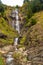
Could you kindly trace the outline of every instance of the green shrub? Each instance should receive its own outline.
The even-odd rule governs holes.
[[[5,63],[4,59],[0,54],[0,65],[5,65]]]
[[[31,19],[31,25],[35,25],[37,23],[36,19]]]
[[[21,59],[22,55],[20,52],[15,52],[17,53],[14,53],[13,57],[16,59]]]
[[[17,32],[12,28],[10,27],[12,26],[8,26],[7,21],[3,18],[1,16],[0,21],[0,36],[2,33],[3,38],[0,37],[0,43],[1,41],[0,45],[1,45],[4,44],[2,45],[12,44],[13,43],[13,39],[17,36]],[[5,36],[7,37],[4,37]]]
[[[24,44],[26,40],[26,35],[22,37],[20,41],[20,44],[23,45],[24,45]]]

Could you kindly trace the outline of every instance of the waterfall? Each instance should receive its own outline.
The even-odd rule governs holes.
[[[20,29],[19,22],[18,18],[19,20],[18,12],[17,8],[15,11],[16,15],[16,29],[20,35]],[[14,44],[15,46],[16,51],[17,50],[16,46],[18,42],[18,38],[15,38]]]
[[[16,29],[18,32],[19,33],[20,33],[20,29],[19,22],[18,10],[14,11],[16,12]]]
[[[13,19],[12,24],[13,30],[14,28],[14,21]]]
[[[18,18],[19,20],[18,12],[17,8],[15,11],[12,12],[17,14],[15,15],[17,16],[14,16],[14,13],[13,16],[14,17],[16,17],[16,21],[15,22],[17,23],[14,24],[14,20],[13,18],[12,25],[13,29],[14,27],[15,24],[16,27],[16,29],[20,35],[20,29],[19,22]],[[14,59],[12,56],[13,52],[9,52],[7,55],[6,61],[6,65],[14,65],[14,61],[13,63]],[[17,46],[16,48],[18,42],[18,38],[19,37],[15,38],[14,43],[15,50],[17,50]]]

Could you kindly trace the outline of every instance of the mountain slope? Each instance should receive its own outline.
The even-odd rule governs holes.
[[[43,43],[43,11],[42,11],[35,13],[24,26],[21,31],[21,35],[23,35],[20,41],[20,44],[25,44],[31,46],[29,47],[34,46],[35,46],[39,45]],[[23,33],[22,34],[22,32],[23,32]]]

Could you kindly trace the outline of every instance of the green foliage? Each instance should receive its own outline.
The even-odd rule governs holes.
[[[21,62],[21,60],[25,62],[26,60],[27,62],[27,58],[25,54],[24,56],[23,53],[18,51],[19,52],[15,52],[13,55],[14,59],[19,62]]]
[[[20,44],[23,45],[24,45],[24,44],[26,40],[26,35],[24,35],[20,40]]]
[[[5,7],[0,0],[0,13],[3,15],[5,8]]]
[[[29,9],[28,11],[29,13],[32,11],[32,13],[38,12],[38,11],[43,10],[43,0],[32,0],[32,1],[29,1],[29,0],[24,0],[24,4],[26,4],[27,3],[28,5],[27,7]],[[29,9],[30,6],[30,9]],[[30,10],[31,9],[31,10]],[[27,12],[27,11],[26,11]],[[30,11],[30,12],[29,11]]]
[[[5,63],[4,59],[0,54],[0,65],[5,65]]]
[[[17,4],[16,6],[17,10],[19,7]]]
[[[2,45],[3,46],[4,45],[13,44],[14,40],[14,38],[18,36],[17,32],[13,29],[9,23],[9,20],[11,23],[11,20],[9,16],[11,13],[12,9],[14,9],[14,7],[7,6],[3,4],[0,2],[0,47]]]
[[[31,3],[32,13],[33,11],[33,13],[41,10],[41,4],[40,0],[33,0]]]
[[[0,36],[0,43],[1,41],[0,45],[4,45],[11,44],[13,43],[13,39],[17,36],[17,32],[12,28],[10,27],[12,26],[8,26],[7,21],[3,18],[1,16],[0,21],[0,33],[2,33],[4,35],[2,39]],[[5,36],[7,37],[4,37]]]
[[[27,45],[27,48],[31,47],[35,46],[33,47],[38,46],[43,44],[42,41],[43,43],[43,36],[42,38],[43,34],[43,11],[42,11],[35,13],[28,21],[28,23],[26,20],[26,23],[23,29],[22,30],[22,36],[23,36],[21,40],[20,39],[21,42],[24,46]],[[26,34],[26,38],[25,40],[25,36]],[[25,32],[25,33],[24,34],[24,32]]]
[[[28,3],[26,2],[23,6],[25,17],[26,15],[28,19],[29,18],[32,16],[32,12],[30,3]]]
[[[18,44],[18,48],[25,48],[25,46],[20,44],[19,46]]]
[[[31,25],[35,25],[37,23],[36,19],[31,19]]]
[[[29,2],[29,0],[24,0],[24,3]]]
[[[14,53],[13,57],[16,59],[20,59],[22,55],[22,54],[18,52],[19,53],[15,52],[17,53]]]

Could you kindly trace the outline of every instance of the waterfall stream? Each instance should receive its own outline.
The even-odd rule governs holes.
[[[18,18],[19,20],[18,12],[19,11],[15,10],[16,16],[16,29],[20,35],[20,29],[19,22]],[[18,38],[15,38],[14,44],[15,46],[16,51],[17,49],[17,47],[16,46],[18,42]]]
[[[14,20],[12,22],[12,28],[13,26],[13,29],[15,24],[16,28],[16,29],[20,35],[20,29],[19,22],[18,18],[19,20],[18,12],[17,8],[15,11],[16,14],[15,18],[16,16],[16,21],[15,22],[17,23],[14,24]],[[14,58],[12,56],[13,52],[9,52],[7,55],[6,62],[7,65],[14,65],[14,61],[13,63]],[[18,38],[19,37],[15,38],[14,43],[15,50],[17,50],[17,47],[16,47],[18,43]],[[14,14],[13,15],[14,17]]]
[[[13,30],[14,28],[14,21],[13,19],[12,24]]]

